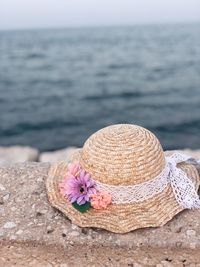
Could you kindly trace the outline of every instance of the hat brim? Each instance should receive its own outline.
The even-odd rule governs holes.
[[[78,150],[65,162],[54,163],[50,168],[46,182],[47,194],[51,205],[59,210],[64,214],[75,224],[82,227],[93,227],[105,229],[115,233],[125,233],[140,228],[162,226],[172,219],[175,215],[184,210],[177,202],[174,196],[172,189],[170,185],[154,197],[145,201],[139,203],[115,205],[116,204],[110,204],[107,208],[102,210],[90,209],[86,213],[81,213],[78,211],[60,194],[59,185],[66,173],[67,166],[70,161],[79,160],[80,150]],[[196,190],[199,188],[199,177],[197,169],[193,165],[186,163],[181,163],[177,165],[193,180]]]

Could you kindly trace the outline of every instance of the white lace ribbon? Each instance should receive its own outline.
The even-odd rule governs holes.
[[[191,157],[185,155],[180,153],[175,153],[170,156],[166,158],[168,164],[170,168],[169,178],[171,186],[173,190],[173,192],[177,201],[182,207],[190,209],[195,208],[200,208],[200,200],[198,195],[195,189],[195,187],[193,183],[191,178],[188,177],[186,173],[179,168],[175,167],[177,163],[184,162],[190,159]]]
[[[110,185],[102,183],[96,181],[97,186],[97,190],[109,193],[112,197],[112,203],[119,204],[128,204],[136,202],[141,202],[149,199],[160,193],[170,184],[173,190],[174,195],[177,201],[182,207],[191,209],[192,208],[200,208],[200,200],[193,183],[191,179],[180,169],[175,166],[179,163],[187,161],[190,157],[177,152],[169,156],[166,157],[166,163],[165,167],[161,173],[157,176],[149,181],[134,185],[122,186],[124,185]]]

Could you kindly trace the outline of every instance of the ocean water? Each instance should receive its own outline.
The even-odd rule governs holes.
[[[200,24],[180,24],[178,25],[158,25],[123,27],[40,30],[8,31],[0,31],[0,145],[4,146],[17,144],[34,146],[42,150],[53,150],[73,145],[81,146],[89,135],[95,131],[107,125],[118,123],[134,123],[145,127],[153,131],[160,140],[165,150],[188,147],[193,148],[200,148]]]

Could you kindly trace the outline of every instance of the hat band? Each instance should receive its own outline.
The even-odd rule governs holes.
[[[162,192],[167,186],[171,185],[176,200],[182,207],[191,209],[192,208],[200,208],[200,200],[196,191],[193,183],[191,179],[187,176],[185,172],[180,169],[176,167],[177,164],[189,160],[191,157],[185,155],[177,152],[169,156],[165,157],[166,161],[165,167],[159,175],[149,181],[134,185],[123,186],[119,185],[110,185],[106,184],[96,181],[97,190],[105,192],[111,195],[113,204],[132,204],[136,202],[142,202],[151,198]]]
[[[106,208],[110,203],[119,205],[122,204],[133,204],[149,200],[165,190],[166,188],[171,186],[177,203],[184,208],[200,208],[200,200],[195,188],[195,186],[191,178],[187,176],[187,174],[179,168],[177,166],[178,163],[185,162],[192,159],[188,156],[177,152],[169,156],[165,157],[165,167],[159,175],[152,179],[139,184],[131,185],[113,185],[105,184],[95,180],[83,169],[81,167],[79,163],[68,163],[68,170],[63,180],[59,185],[61,194],[69,201],[70,201],[75,208],[82,212],[84,212],[92,206],[93,208],[98,209]],[[197,161],[195,163],[199,164]]]

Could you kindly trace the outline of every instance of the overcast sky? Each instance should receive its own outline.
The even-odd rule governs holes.
[[[60,27],[83,26],[119,25],[130,24],[137,24],[177,22],[191,22],[200,21],[200,0],[0,0],[0,29],[34,28]]]

